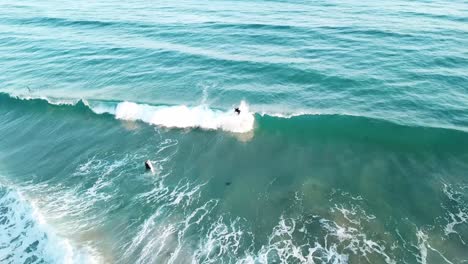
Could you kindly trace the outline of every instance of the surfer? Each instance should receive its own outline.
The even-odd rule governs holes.
[[[239,108],[238,107],[233,110],[236,112],[239,116],[241,112]]]
[[[150,160],[148,160],[145,162],[145,166],[146,170],[150,170],[153,174],[154,173],[154,169],[152,164]]]

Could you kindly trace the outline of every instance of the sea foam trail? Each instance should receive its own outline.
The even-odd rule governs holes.
[[[205,105],[190,107],[184,105],[172,106],[153,106],[142,104],[138,104],[131,102],[124,102],[118,103],[113,113],[109,111],[104,111],[115,115],[116,119],[129,120],[140,120],[147,123],[165,127],[176,128],[198,128],[210,130],[215,130],[220,129],[226,131],[237,133],[245,133],[251,131],[254,126],[254,115],[249,112],[248,105],[243,101],[239,104],[240,114],[235,113],[234,111],[223,111],[211,109]],[[104,112],[100,109],[96,109],[96,112]],[[90,108],[94,111],[93,107]]]

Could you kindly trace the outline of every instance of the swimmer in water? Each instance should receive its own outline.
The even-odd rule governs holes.
[[[145,163],[145,168],[153,173],[154,173],[154,169],[152,164],[150,160],[147,160]]]

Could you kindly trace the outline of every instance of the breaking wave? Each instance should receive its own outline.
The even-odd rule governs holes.
[[[221,130],[229,132],[249,135],[258,130],[273,131],[279,135],[293,136],[298,140],[342,138],[347,140],[358,141],[383,145],[391,148],[395,147],[412,148],[435,148],[439,151],[465,151],[468,143],[467,134],[464,129],[413,125],[406,125],[359,115],[349,115],[314,113],[309,114],[303,113],[283,115],[276,114],[258,113],[250,110],[248,104],[242,100],[238,106],[241,111],[239,115],[232,110],[223,110],[211,108],[205,104],[195,106],[177,105],[152,105],[127,102],[61,99],[44,97],[38,98],[15,96],[0,92],[0,105],[8,107],[28,102],[28,106],[20,109],[34,108],[35,112],[41,109],[46,111],[52,107],[62,108],[68,112],[72,106],[73,111],[84,112],[102,115],[108,114],[117,119],[128,121],[141,121],[153,125],[170,128],[186,129]]]
[[[57,235],[53,229],[47,224],[40,213],[34,205],[30,203],[19,193],[12,189],[0,185],[0,230],[0,263],[95,263],[98,261],[85,249],[73,247],[70,241]]]
[[[233,110],[225,112],[218,110],[211,109],[204,105],[193,107],[189,107],[184,105],[176,106],[157,106],[143,105],[130,102],[123,102],[118,104],[113,113],[116,118],[124,120],[140,120],[147,123],[165,127],[182,128],[200,128],[210,130],[215,130],[220,129],[226,131],[237,133],[243,133],[251,131],[254,125],[254,118],[253,114],[249,112],[248,105],[243,101],[239,104],[240,114],[236,114]]]
[[[239,105],[240,115],[231,110],[225,111],[210,108],[204,104],[192,107],[184,105],[168,106],[156,106],[145,104],[139,104],[132,102],[101,102],[81,100],[64,99],[60,99],[45,97],[40,97],[36,98],[28,96],[18,96],[17,99],[26,100],[44,100],[53,105],[75,105],[82,104],[97,114],[101,114],[106,113],[114,115],[116,119],[133,121],[138,120],[146,123],[163,127],[174,128],[198,128],[208,130],[222,130],[235,133],[245,133],[253,130],[255,118],[253,113],[249,112],[248,104],[242,100]]]

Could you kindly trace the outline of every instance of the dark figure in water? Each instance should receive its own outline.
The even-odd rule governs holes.
[[[235,108],[234,111],[239,115],[241,111],[240,110],[239,108]]]
[[[154,173],[154,169],[150,160],[148,160],[145,162],[145,166],[146,170],[149,170]]]

